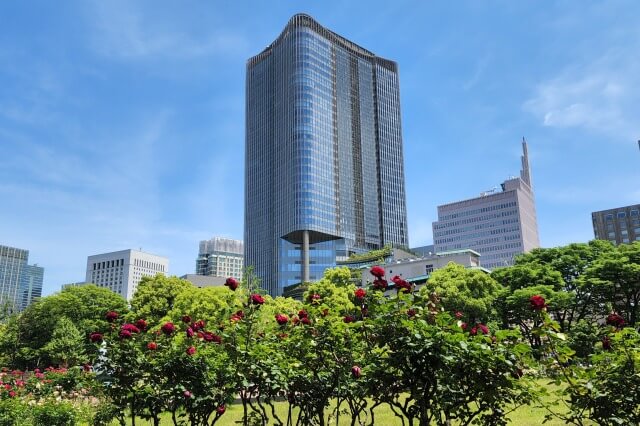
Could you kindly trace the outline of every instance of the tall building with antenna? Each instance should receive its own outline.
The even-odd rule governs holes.
[[[507,179],[497,188],[483,192],[478,197],[437,206],[438,219],[433,225],[434,248],[436,253],[464,249],[472,249],[480,253],[481,265],[490,269],[513,264],[514,256],[531,250],[540,246],[534,195],[532,185],[527,143],[523,137],[520,176]]]

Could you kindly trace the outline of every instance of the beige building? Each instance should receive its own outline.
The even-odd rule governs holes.
[[[595,212],[592,213],[593,228],[596,239],[606,240],[610,241],[615,245],[640,241],[640,204],[633,205]]]
[[[495,189],[481,193],[479,197],[438,206],[438,219],[433,225],[434,248],[436,253],[448,252],[453,250],[470,249],[474,250],[482,255],[482,266],[490,269],[513,264],[514,256],[531,250],[540,246],[534,195],[532,187],[526,141],[522,140],[522,168],[519,177],[511,178],[502,183],[500,189]]]
[[[200,275],[220,277],[233,277],[242,280],[244,264],[244,245],[242,241],[221,237],[213,237],[212,239],[200,241],[198,257],[196,261],[196,274]]]

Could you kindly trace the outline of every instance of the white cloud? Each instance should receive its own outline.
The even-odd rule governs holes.
[[[640,34],[629,34],[628,43],[623,46],[609,48],[604,54],[586,63],[572,64],[561,71],[557,77],[543,82],[538,85],[532,98],[525,102],[524,109],[539,118],[544,126],[563,128],[582,128],[601,133],[614,140],[632,141],[640,135],[640,123],[637,119],[640,115],[640,88],[637,77],[640,73],[640,58],[637,54],[640,44]]]

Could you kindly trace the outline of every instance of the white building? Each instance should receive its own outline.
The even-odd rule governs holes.
[[[86,282],[94,283],[100,287],[107,288],[121,295],[128,300],[132,298],[142,277],[147,276],[154,276],[159,273],[165,275],[168,273],[168,266],[169,262],[167,258],[135,250],[126,250],[89,256],[87,260],[86,278]]]
[[[214,237],[209,240],[200,241],[199,248],[199,254],[196,263],[196,275],[202,275],[220,277],[233,277],[238,279],[242,279],[244,263],[244,246],[243,241],[220,237]]]

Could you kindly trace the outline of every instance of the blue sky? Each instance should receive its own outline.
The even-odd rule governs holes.
[[[410,245],[429,244],[437,205],[478,195],[519,171],[520,140],[524,135],[529,142],[541,242],[546,247],[593,239],[590,215],[592,211],[640,202],[640,80],[640,4],[636,1],[460,1],[456,2],[208,1],[122,1],[0,2],[0,243],[30,250],[30,261],[45,267],[45,295],[58,290],[63,283],[83,280],[87,255],[135,247],[169,257],[171,274],[193,273],[199,241],[215,235],[243,238],[244,85],[245,61],[275,39],[293,13],[307,12],[325,26],[381,56],[399,62]]]

